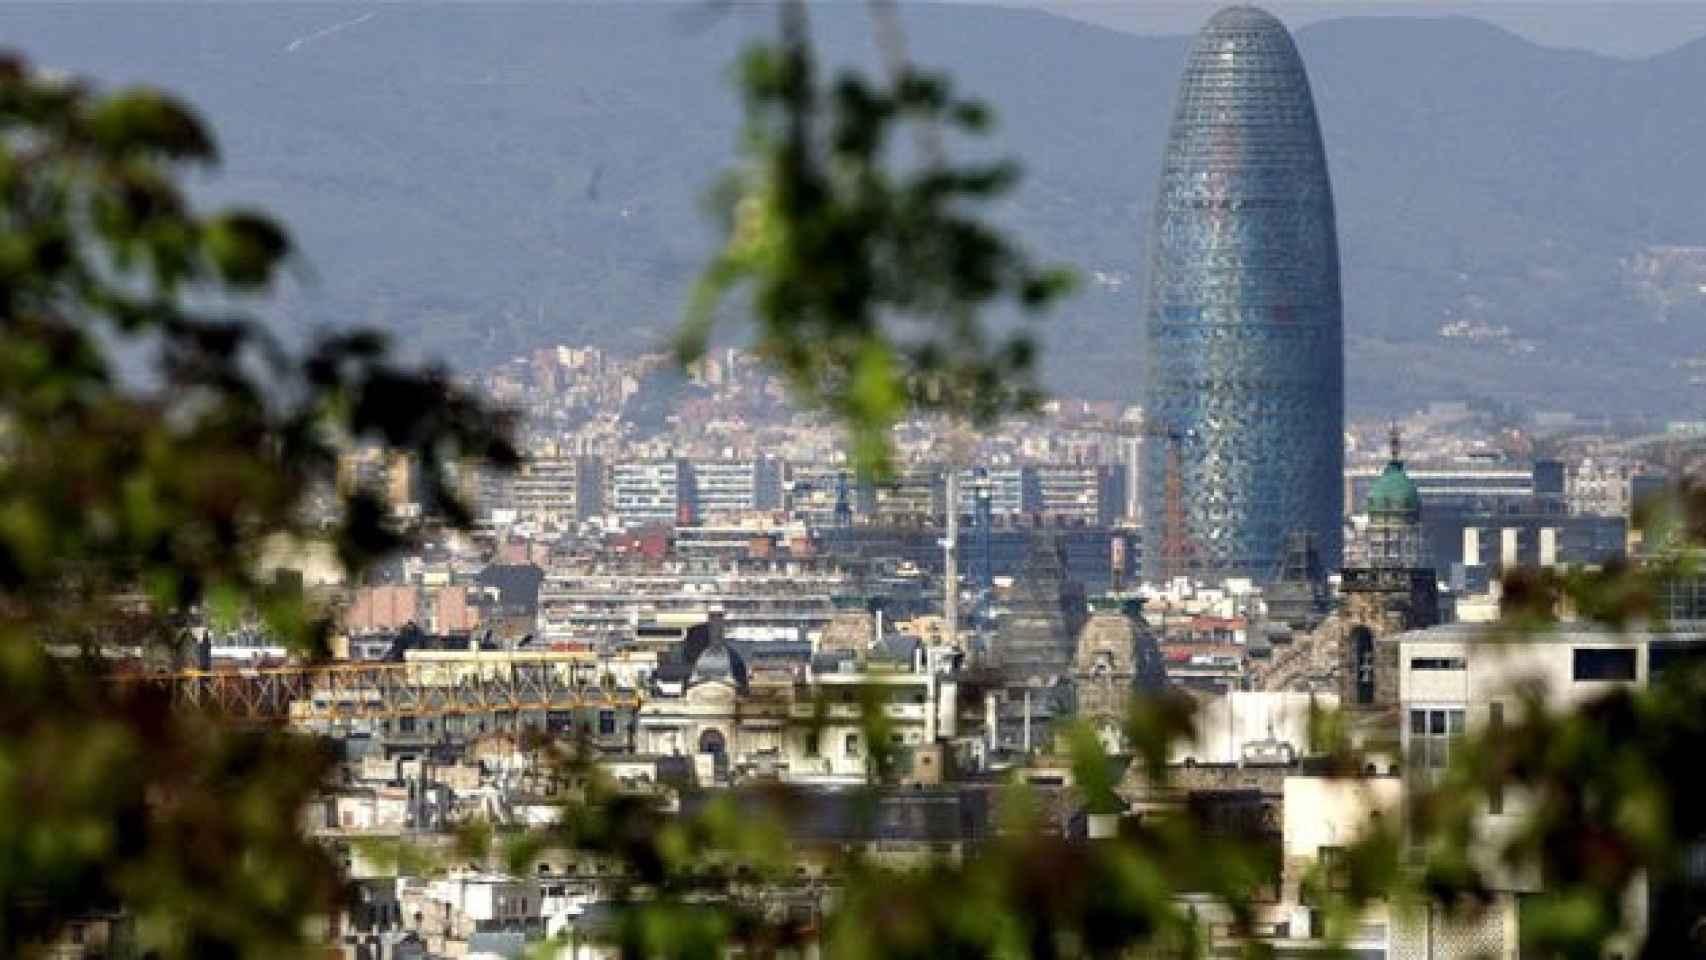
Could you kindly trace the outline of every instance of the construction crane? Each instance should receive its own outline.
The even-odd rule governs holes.
[[[1169,583],[1179,577],[1189,577],[1199,569],[1200,559],[1185,514],[1183,480],[1183,446],[1197,442],[1197,431],[1171,424],[1146,420],[1137,435],[1164,443],[1163,494],[1163,518],[1158,582]]]

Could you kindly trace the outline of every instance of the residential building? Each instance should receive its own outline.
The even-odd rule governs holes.
[[[962,517],[980,516],[980,500],[986,501],[991,518],[1010,519],[1036,513],[1042,509],[1042,496],[1036,468],[1027,466],[960,469],[957,488],[958,511]]]
[[[606,508],[624,528],[656,524],[670,526],[692,523],[696,516],[692,468],[685,460],[618,461],[611,465],[605,499]]]
[[[502,502],[493,505],[514,511],[516,518],[553,526],[570,526],[599,514],[603,509],[604,467],[597,457],[546,454],[528,457],[508,480]]]
[[[1108,527],[1118,522],[1125,507],[1127,478],[1124,464],[1107,465],[1042,465],[1035,467],[1038,496],[1037,512],[1047,519],[1070,525]]]
[[[691,463],[695,499],[695,519],[701,521],[708,519],[728,518],[747,513],[776,510],[782,508],[782,463],[769,457],[749,460],[698,460]]]

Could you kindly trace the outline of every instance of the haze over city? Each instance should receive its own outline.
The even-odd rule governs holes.
[[[0,13],[0,31],[46,60],[118,81],[147,80],[192,96],[221,132],[223,172],[197,184],[210,198],[241,197],[279,209],[302,239],[304,270],[265,311],[282,330],[309,330],[358,318],[396,332],[407,349],[469,369],[533,347],[583,342],[626,351],[657,349],[669,340],[694,272],[716,243],[705,197],[739,141],[727,65],[741,41],[769,28],[768,8],[648,5],[350,4],[8,5]],[[1313,71],[1343,234],[1350,409],[1381,416],[1448,399],[1590,414],[1603,402],[1662,423],[1678,402],[1699,406],[1700,218],[1692,157],[1706,150],[1692,98],[1706,76],[1706,49],[1673,30],[1674,51],[1633,63],[1542,48],[1476,20],[1295,17]],[[1018,159],[1026,175],[1000,213],[1029,249],[1077,269],[1082,289],[1040,326],[1046,382],[1086,399],[1129,399],[1128,380],[1143,364],[1130,319],[1141,311],[1147,222],[1174,83],[1193,22],[1173,21],[1172,37],[1137,36],[1033,11],[959,5],[907,8],[909,50],[924,64],[950,68],[994,107],[997,125],[988,150]],[[856,3],[813,8],[827,56],[873,63],[866,15]]]
[[[1662,958],[1706,955],[1706,497],[1706,5],[1605,2],[1216,4],[1176,2],[319,2],[133,0],[0,5],[0,955],[63,960],[303,956],[363,960],[1012,957]]]

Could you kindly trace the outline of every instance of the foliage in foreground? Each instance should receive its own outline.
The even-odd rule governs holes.
[[[997,335],[983,314],[1005,299],[1034,315],[1058,299],[1071,283],[1065,271],[1035,267],[1001,233],[972,214],[1010,189],[1018,173],[1012,163],[949,164],[941,132],[980,133],[991,121],[985,105],[955,95],[947,78],[919,72],[900,58],[883,84],[848,71],[827,86],[819,79],[802,0],[784,0],[778,42],[749,49],[738,73],[747,111],[743,166],[724,185],[728,241],[702,275],[678,341],[678,355],[688,363],[704,355],[721,301],[738,289],[749,298],[757,353],[784,376],[797,403],[825,412],[850,432],[855,463],[880,474],[888,467],[888,428],[909,412],[943,413],[985,425],[1004,413],[1029,411],[1041,396],[1034,377],[1035,344],[1024,328]],[[916,132],[921,153],[910,170],[894,160],[897,134]]]
[[[300,598],[255,575],[262,548],[280,535],[330,538],[350,568],[400,543],[373,491],[356,490],[329,530],[304,524],[310,499],[330,489],[339,443],[373,441],[417,458],[430,501],[459,519],[442,466],[513,457],[487,413],[440,374],[396,368],[369,334],[336,335],[296,355],[244,320],[232,304],[267,287],[290,252],[284,232],[255,213],[194,214],[173,182],[181,167],[213,161],[211,137],[183,107],[151,93],[100,94],[0,62],[0,785],[0,952],[13,956],[78,914],[122,905],[136,915],[146,944],[166,956],[292,955],[309,947],[304,918],[334,908],[340,878],[295,822],[330,760],[301,740],[235,731],[176,713],[146,690],[102,681],[98,664],[47,656],[116,641],[174,649],[183,611],[260,609],[275,632],[312,652],[322,634]],[[709,272],[682,352],[702,350],[715,300],[743,283],[754,300],[761,349],[804,399],[852,426],[863,463],[882,462],[885,426],[911,405],[984,419],[1028,401],[1030,349],[1021,338],[990,345],[976,310],[1003,296],[1041,307],[1060,291],[1059,277],[1032,267],[960,208],[1000,192],[1007,170],[949,168],[929,151],[910,177],[886,173],[887,130],[898,121],[977,128],[982,111],[951,97],[944,83],[901,70],[885,86],[844,79],[824,103],[798,18],[776,50],[755,52],[744,75],[752,121],[751,161],[737,189],[732,244]],[[1546,878],[1524,933],[1543,955],[1594,956],[1627,921],[1625,891],[1638,874],[1685,903],[1694,893],[1685,869],[1703,825],[1689,754],[1705,732],[1706,688],[1682,679],[1644,691],[1619,690],[1567,714],[1532,698],[1503,737],[1467,745],[1441,791],[1419,800],[1420,870],[1404,871],[1394,834],[1382,831],[1351,852],[1348,883],[1322,894],[1340,931],[1361,905],[1418,891],[1470,910],[1493,880],[1472,851],[1493,851],[1496,865]],[[840,904],[822,931],[835,955],[1096,956],[1199,950],[1202,921],[1177,895],[1203,893],[1238,925],[1274,864],[1248,838],[1216,835],[1188,811],[1138,822],[1116,841],[1088,846],[1045,834],[1020,798],[1012,803],[1003,832],[962,861],[904,874],[855,858],[840,865]],[[708,904],[705,894],[730,889],[719,862],[775,878],[788,868],[786,796],[758,812],[723,801],[684,821],[587,781],[585,802],[555,835],[515,838],[514,855],[555,842],[621,863],[632,880],[619,938],[633,956],[711,956],[737,941],[764,952],[799,942],[750,903]],[[1587,615],[1627,620],[1651,595],[1641,570],[1513,589],[1523,630],[1541,625],[1565,595]],[[1128,731],[1151,778],[1190,718],[1173,704],[1144,702]],[[1480,798],[1499,788],[1541,799],[1516,834],[1492,839],[1476,832]],[[1093,738],[1080,737],[1073,754],[1082,801],[1104,809],[1112,774]],[[1679,570],[1704,538],[1706,512],[1695,495],[1674,527]],[[1695,952],[1692,924],[1657,928],[1648,956]],[[120,372],[113,347],[155,359],[142,376]]]
[[[1521,918],[1524,950],[1543,957],[1601,957],[1612,944],[1629,956],[1670,957],[1706,954],[1706,874],[1700,870],[1706,845],[1706,779],[1695,764],[1706,739],[1706,665],[1695,646],[1687,641],[1661,675],[1652,656],[1647,686],[1616,685],[1577,704],[1564,703],[1538,682],[1515,688],[1506,724],[1465,741],[1443,780],[1415,801],[1411,828],[1421,855],[1420,889],[1451,907],[1471,911],[1483,904],[1489,889],[1514,879],[1528,889]],[[1637,507],[1645,563],[1564,574],[1518,572],[1508,578],[1505,620],[1484,639],[1489,646],[1544,638],[1563,610],[1610,632],[1666,627],[1658,600],[1668,586],[1700,576],[1706,552],[1706,486],[1688,482]],[[1493,798],[1517,812],[1513,830],[1489,831],[1484,814]],[[1646,928],[1640,948],[1631,950],[1631,932]]]
[[[197,213],[174,182],[181,170],[217,159],[211,135],[182,104],[148,91],[97,92],[77,82],[50,78],[11,58],[0,60],[0,955],[53,936],[66,918],[122,905],[135,915],[143,944],[165,956],[270,955],[304,948],[304,919],[333,905],[338,880],[327,857],[301,831],[296,820],[331,759],[301,739],[234,730],[171,711],[156,693],[103,679],[99,651],[114,645],[171,652],[183,649],[182,615],[201,607],[217,617],[258,610],[273,634],[311,656],[322,646],[322,626],[296,593],[260,576],[263,551],[279,543],[329,542],[350,570],[404,541],[386,521],[378,490],[354,489],[329,527],[308,523],[314,498],[332,495],[339,448],[370,442],[415,458],[427,499],[453,520],[461,519],[446,468],[453,463],[514,461],[498,420],[443,374],[391,364],[378,337],[361,331],[327,336],[301,354],[287,350],[242,316],[241,298],[267,289],[292,252],[284,230],[253,211]]]

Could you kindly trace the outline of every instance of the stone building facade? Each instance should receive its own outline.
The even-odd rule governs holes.
[[[1398,703],[1397,650],[1394,645],[1379,642],[1382,638],[1436,624],[1439,620],[1439,598],[1436,572],[1424,566],[1420,492],[1405,470],[1395,431],[1389,463],[1369,492],[1367,504],[1368,525],[1353,555],[1353,564],[1344,570],[1341,589],[1344,597],[1342,611],[1324,629],[1337,634],[1341,703],[1350,708],[1388,709]]]

